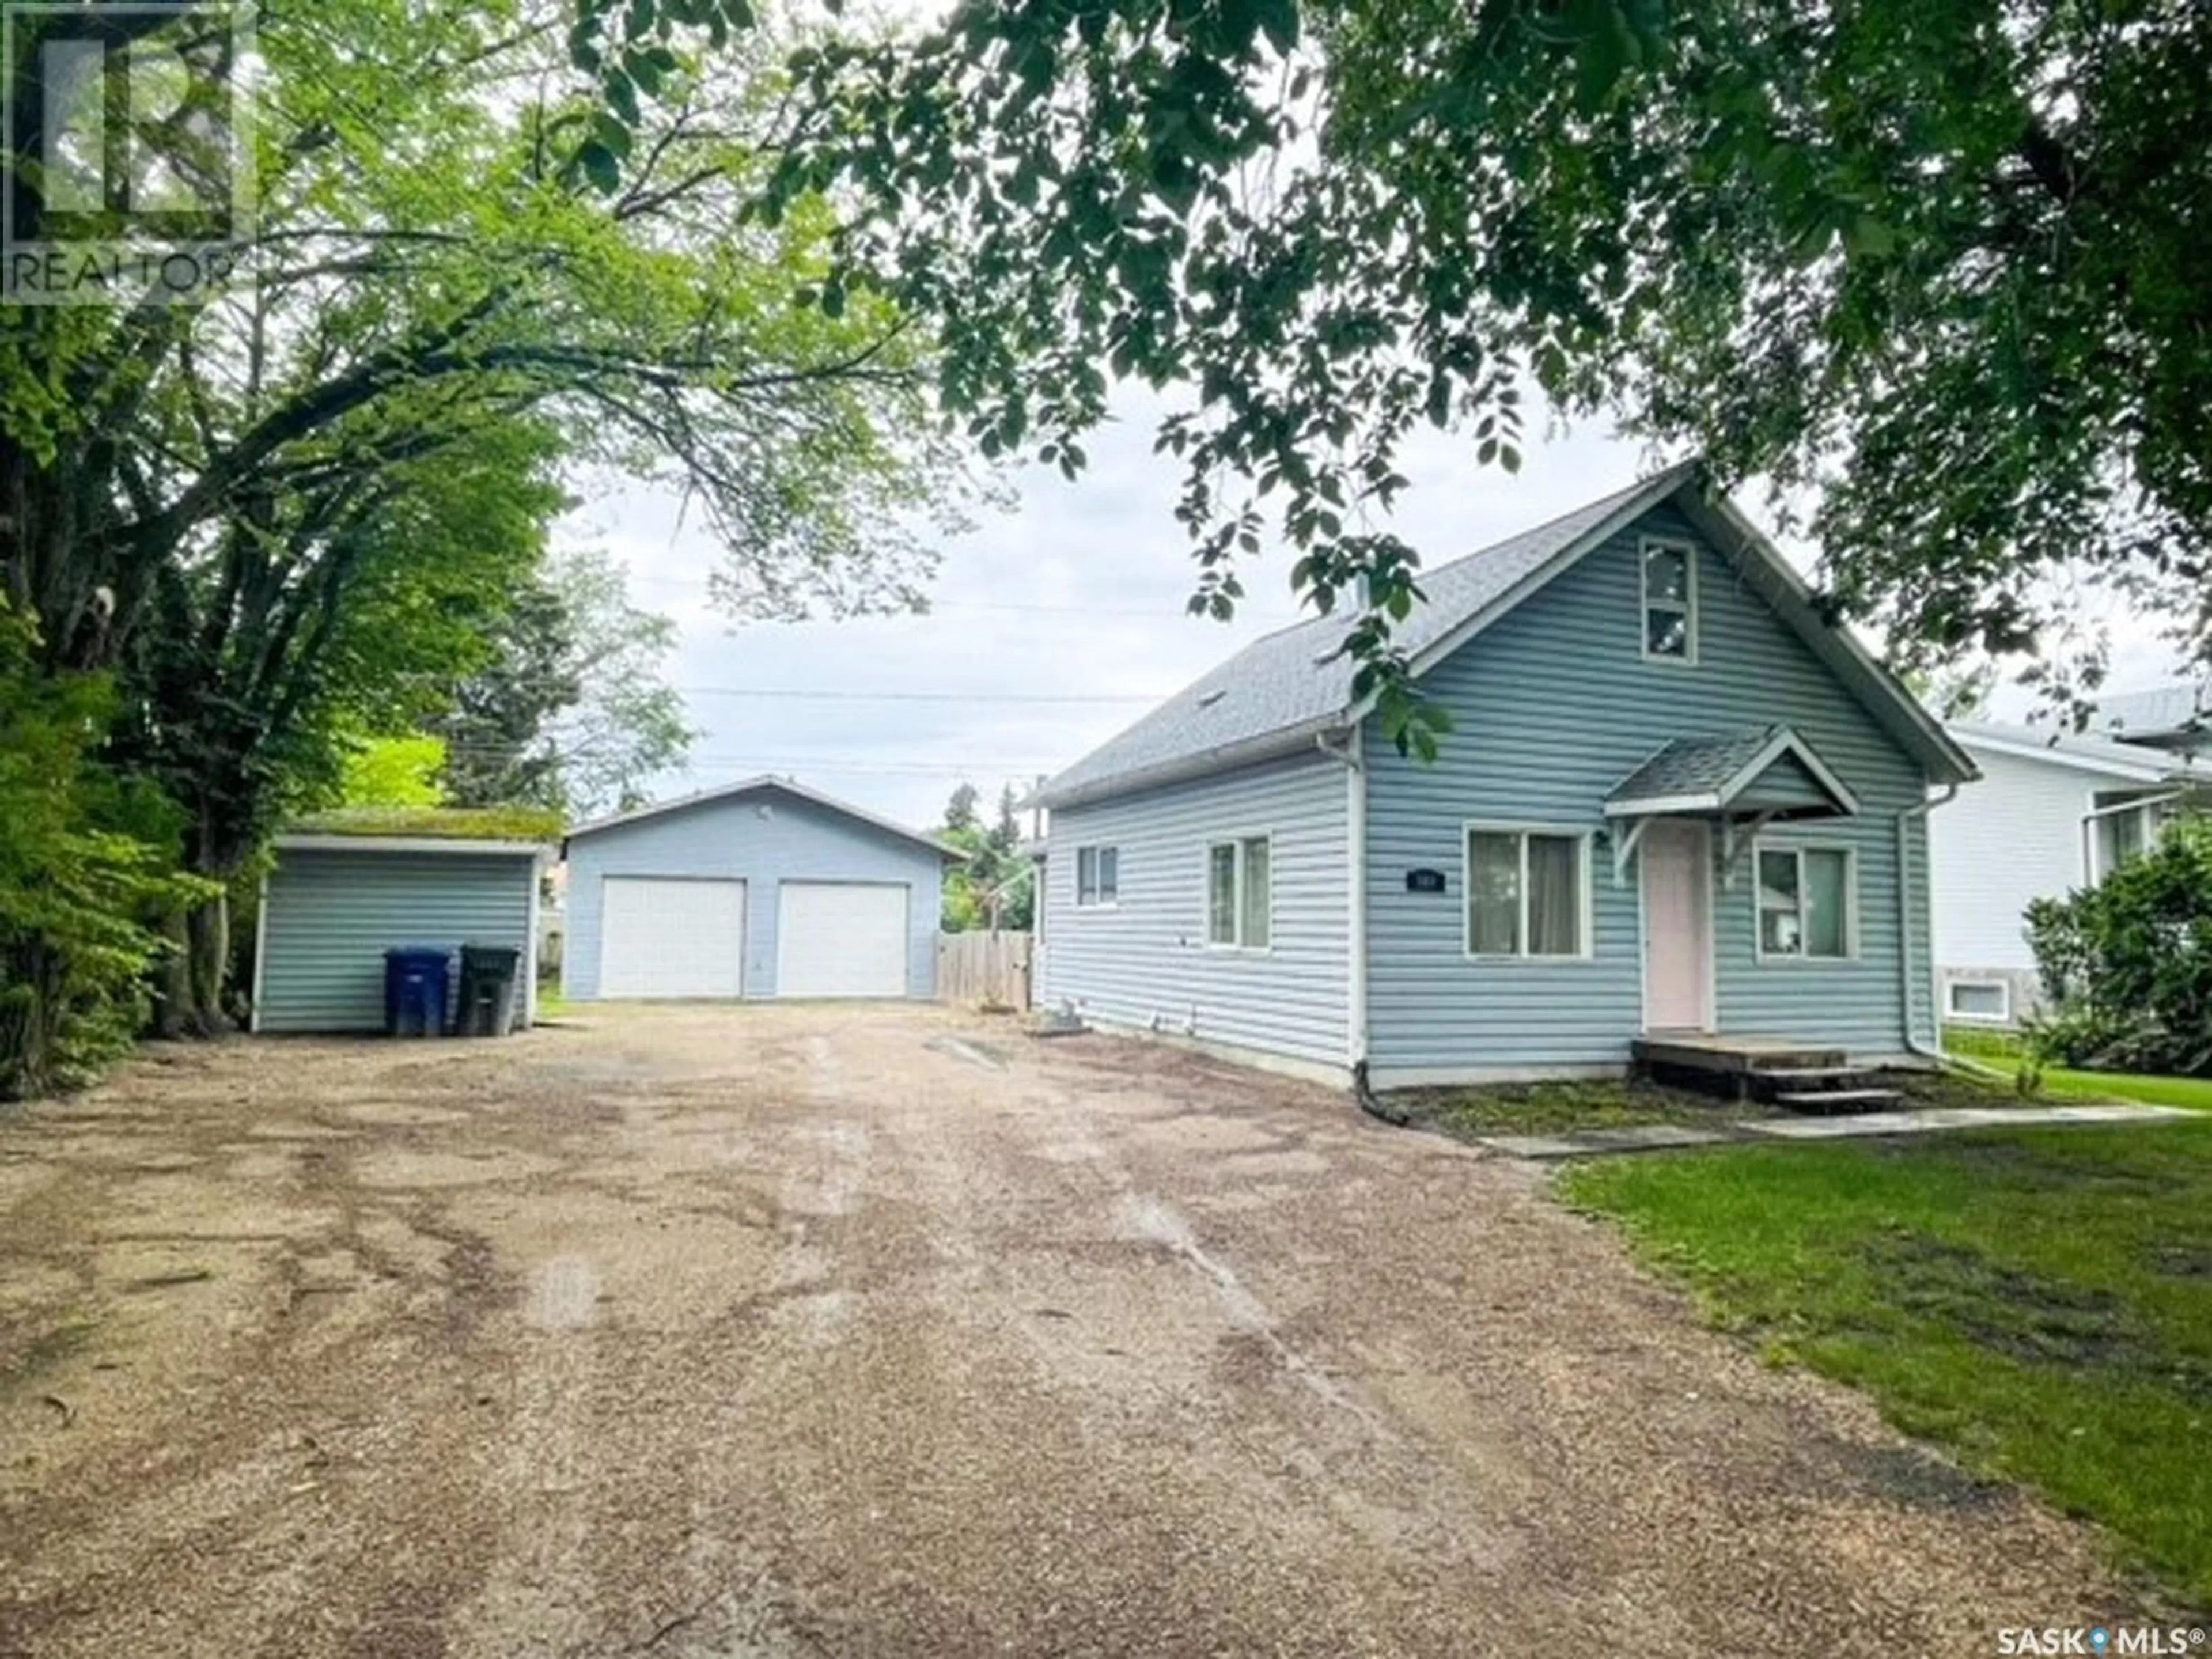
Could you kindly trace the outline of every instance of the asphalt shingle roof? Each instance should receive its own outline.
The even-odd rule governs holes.
[[[1759,756],[1784,728],[1770,726],[1707,738],[1680,738],[1671,741],[1613,789],[1607,801],[1620,802],[1717,793]]]
[[[1339,616],[1310,619],[1255,641],[1050,781],[1042,793],[1048,802],[1299,728],[1324,726],[1350,711],[1356,664],[1339,652],[1353,619]],[[1662,499],[1691,474],[1680,465],[1515,537],[1424,573],[1419,582],[1427,598],[1395,630],[1395,641],[1414,656],[1507,595],[1516,585],[1641,495]]]

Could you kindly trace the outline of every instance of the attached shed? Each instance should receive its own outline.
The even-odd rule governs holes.
[[[535,1018],[539,878],[552,849],[536,842],[432,836],[299,832],[277,837],[275,865],[262,888],[253,989],[252,1030],[272,1033],[375,1031],[383,1029],[385,952],[406,946],[441,946],[458,960],[463,945],[503,946],[521,951],[525,1024]]]
[[[944,863],[958,852],[936,840],[783,779],[763,777],[608,818],[575,830],[568,838],[568,935],[563,962],[563,994],[572,999],[931,998]]]

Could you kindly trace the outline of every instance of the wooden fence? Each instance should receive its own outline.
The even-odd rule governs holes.
[[[1030,1007],[1032,939],[1029,932],[975,932],[939,934],[937,950],[937,994],[939,1000],[989,1008],[1025,1012]]]

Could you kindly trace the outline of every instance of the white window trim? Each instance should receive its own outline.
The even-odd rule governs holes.
[[[1201,935],[1209,951],[1258,957],[1274,954],[1277,924],[1275,840],[1273,831],[1255,831],[1211,837],[1206,844],[1203,866]],[[1246,845],[1254,842],[1266,842],[1268,851],[1268,945],[1259,947],[1242,942],[1247,869]],[[1232,943],[1216,942],[1212,934],[1212,871],[1213,854],[1224,846],[1233,850],[1234,873],[1231,918],[1237,940]]]
[[[1698,562],[1695,544],[1683,538],[1644,535],[1638,540],[1639,605],[1638,618],[1640,653],[1644,660],[1686,667],[1697,666],[1699,659],[1700,634]],[[1649,588],[1650,554],[1662,549],[1682,553],[1686,564],[1686,599],[1680,602],[1662,598],[1655,601]],[[1679,606],[1686,619],[1686,651],[1680,655],[1654,652],[1650,647],[1650,615],[1655,607],[1674,610]]]
[[[1752,852],[1752,879],[1749,883],[1754,959],[1759,965],[1826,967],[1856,963],[1862,959],[1860,851],[1853,843],[1815,838],[1755,837]],[[1759,861],[1766,853],[1790,853],[1799,856],[1798,906],[1802,921],[1805,891],[1802,855],[1808,851],[1838,853],[1845,856],[1845,952],[1840,956],[1770,952],[1764,945]]]
[[[1459,846],[1462,882],[1462,955],[1468,962],[1552,966],[1585,963],[1595,960],[1595,913],[1592,843],[1595,831],[1586,826],[1510,821],[1470,820],[1462,824]],[[1578,875],[1578,951],[1571,955],[1539,955],[1529,952],[1528,908],[1530,889],[1528,875],[1528,837],[1532,836],[1570,839],[1577,842]],[[1473,946],[1471,837],[1479,833],[1520,836],[1519,928],[1520,950],[1513,953],[1477,952]]]
[[[1117,910],[1120,886],[1119,842],[1091,842],[1077,847],[1074,865],[1075,910],[1081,915]],[[1092,855],[1095,870],[1098,854],[1108,850],[1114,852],[1116,874],[1114,899],[1098,899],[1087,902],[1083,899],[1082,867],[1084,856],[1086,853]]]
[[[2012,1019],[2011,983],[2004,979],[1957,978],[1946,981],[1945,988],[1945,1020],[1952,1022],[1982,1024],[2008,1025]],[[2001,1011],[1995,1015],[1962,1012],[1956,1006],[1954,993],[1961,988],[1998,990],[2001,997]]]

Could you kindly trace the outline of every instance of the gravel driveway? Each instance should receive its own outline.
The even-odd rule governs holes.
[[[1367,1121],[1334,1095],[1144,1046],[1087,1037],[1049,1043],[928,1008],[607,1010],[504,1044],[427,1047],[272,1042],[154,1053],[91,1096],[0,1119],[0,1652],[72,1655],[725,1655],[1992,1653],[1998,1627],[2129,1610],[2088,1534],[2011,1492],[1978,1486],[1895,1436],[1850,1394],[1764,1366],[1632,1269],[1606,1232],[1560,1211],[1525,1168]]]

